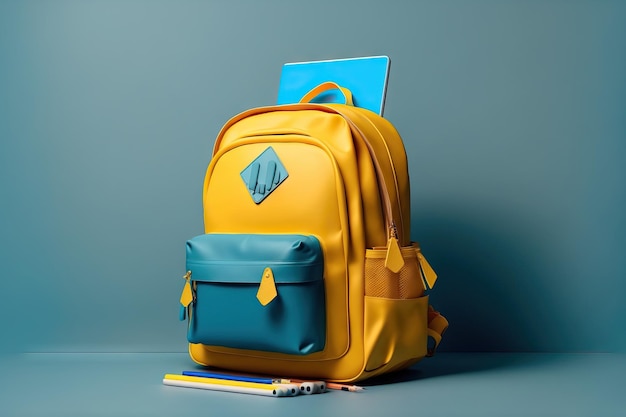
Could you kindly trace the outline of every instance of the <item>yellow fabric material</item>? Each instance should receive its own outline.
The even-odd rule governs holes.
[[[443,335],[448,328],[449,324],[448,320],[437,311],[430,305],[428,308],[428,335],[430,339],[431,343],[428,349],[428,356],[433,356],[442,339]]]
[[[366,297],[365,312],[365,324],[367,331],[365,341],[365,355],[366,361],[365,368],[366,376],[370,377],[385,371],[384,367],[393,367],[410,359],[421,359],[427,354],[426,345],[427,335],[425,331],[427,316],[428,296],[418,298],[406,299],[391,299],[372,297]]]
[[[316,236],[322,244],[324,255],[324,278],[326,301],[326,347],[321,351],[306,355],[296,355],[195,344],[189,344],[190,355],[197,363],[240,371],[345,382],[356,381],[411,365],[427,355],[428,302],[419,272],[418,260],[410,238],[410,193],[407,161],[402,139],[390,123],[373,112],[348,105],[298,104],[257,108],[244,112],[227,122],[216,139],[211,162],[206,173],[203,192],[205,233],[307,233]],[[290,176],[261,203],[257,205],[251,198],[239,175],[242,169],[269,146],[273,148]],[[377,275],[367,277],[365,252],[374,248],[384,254],[380,262],[387,260],[389,277],[400,276],[412,282],[403,292],[416,297],[394,298],[366,296],[366,280],[377,280]],[[387,246],[393,237],[398,249]]]

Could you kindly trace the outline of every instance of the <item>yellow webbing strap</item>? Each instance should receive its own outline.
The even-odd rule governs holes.
[[[431,306],[429,304],[428,317],[428,329],[429,343],[428,347],[427,356],[433,356],[437,348],[441,341],[443,335],[447,329],[449,325],[447,319],[443,316]]]

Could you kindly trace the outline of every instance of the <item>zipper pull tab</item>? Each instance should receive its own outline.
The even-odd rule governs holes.
[[[256,296],[260,303],[264,306],[268,305],[277,295],[274,277],[271,268],[267,267],[264,271],[261,280]]]
[[[404,265],[404,261],[398,242],[397,238],[390,238],[387,245],[387,252],[385,260],[385,267],[394,273],[398,273]]]
[[[191,275],[191,271],[187,271],[187,273],[182,277],[186,281],[180,298],[180,302],[181,306],[180,305],[179,319],[183,322],[186,318],[186,312],[189,305],[193,300],[193,295],[190,282]]]
[[[416,245],[415,247],[417,254],[420,270],[423,279],[428,286],[428,289],[432,289],[436,282],[437,278],[437,274],[428,262],[422,253],[420,248]]]
[[[393,221],[390,227],[390,237],[387,244],[387,252],[385,260],[385,267],[391,271],[395,273],[399,272],[404,265],[404,259],[401,252],[398,241],[398,237],[396,225]]]

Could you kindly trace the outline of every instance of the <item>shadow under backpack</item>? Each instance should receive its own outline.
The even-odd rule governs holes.
[[[191,358],[198,364],[246,373],[343,382],[353,382],[407,367],[434,353],[449,322],[430,306],[427,293],[438,278],[424,257],[418,244],[410,240],[410,189],[406,152],[401,138],[391,123],[374,112],[353,106],[350,91],[331,83],[323,83],[306,94],[299,103],[256,108],[243,112],[227,122],[218,135],[204,181],[203,206],[205,233],[186,241],[186,272],[179,317],[188,322],[187,336]],[[339,88],[347,104],[314,104],[309,101],[330,88]]]

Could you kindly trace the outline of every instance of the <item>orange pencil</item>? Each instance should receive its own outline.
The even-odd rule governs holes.
[[[331,382],[327,383],[327,388],[331,389],[338,390],[353,392],[359,392],[365,390],[365,388],[363,387],[358,386],[354,385],[349,385],[334,383],[329,383]]]

